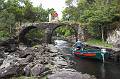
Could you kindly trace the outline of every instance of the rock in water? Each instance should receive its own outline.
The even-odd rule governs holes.
[[[96,79],[96,78],[87,74],[82,74],[78,72],[66,71],[62,71],[60,72],[56,72],[55,74],[48,76],[48,79]]]
[[[48,46],[49,51],[54,53],[58,52],[58,50],[54,45],[50,44]]]

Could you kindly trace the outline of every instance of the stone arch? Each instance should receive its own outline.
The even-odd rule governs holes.
[[[75,30],[75,34],[76,40],[77,42],[78,30],[79,24],[76,24],[72,23],[74,24],[68,23],[53,23],[46,22],[42,23],[37,23],[29,25],[26,27],[22,29],[21,30],[18,36],[19,38],[19,42],[21,42],[27,45],[30,43],[28,42],[32,42],[26,38],[25,35],[31,30],[36,28],[39,29],[44,29],[45,31],[45,42],[48,43],[52,43],[51,39],[54,31],[55,31],[55,29],[62,26],[66,26],[66,25],[74,29],[72,30]]]
[[[30,41],[24,36],[31,30],[37,28],[36,26],[29,26],[27,27],[26,27],[23,29],[21,31],[18,37],[19,37],[19,41],[27,45],[27,43],[28,45]]]
[[[77,33],[78,29],[75,25],[65,24],[61,24],[59,25],[58,25],[52,29],[50,36],[50,40],[51,38],[50,43],[52,43],[51,39],[52,41],[53,32],[58,28],[62,26],[70,26],[75,32],[76,41],[77,41],[78,31]]]

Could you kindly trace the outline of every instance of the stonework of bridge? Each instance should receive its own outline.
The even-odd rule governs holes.
[[[75,23],[56,23],[44,22],[42,23],[33,23],[25,25],[23,27],[19,33],[18,35],[19,39],[19,41],[23,43],[27,42],[27,38],[24,36],[32,29],[36,29],[34,28],[43,29],[45,30],[45,42],[47,43],[51,43],[51,41],[52,35],[55,29],[61,26],[66,26],[70,27],[75,30],[75,36],[77,41],[77,38],[80,33],[78,32],[82,31],[82,30],[79,24]]]

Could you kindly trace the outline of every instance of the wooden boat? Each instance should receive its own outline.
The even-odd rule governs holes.
[[[89,49],[75,49],[74,51],[73,49],[73,54],[76,56],[83,58],[91,58],[95,59],[104,60],[104,58],[108,57],[108,52],[104,49],[99,50]]]

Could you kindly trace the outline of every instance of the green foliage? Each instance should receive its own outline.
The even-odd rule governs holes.
[[[43,6],[38,6],[40,7],[33,7],[33,11],[35,15],[35,20],[40,22],[44,22],[48,21],[48,14],[49,14],[48,10],[45,10],[41,7]]]
[[[33,29],[31,30],[27,33],[25,37],[30,40],[31,40],[31,45],[35,45],[39,43],[37,42],[41,42],[43,40],[45,33],[44,32],[46,31],[39,29]]]
[[[29,34],[28,32],[26,36],[29,38],[42,38],[44,35],[44,30],[37,29],[33,29],[29,31]]]
[[[63,12],[63,18],[64,20],[73,21],[77,21],[78,17],[79,19],[78,15],[77,8],[73,6],[69,6],[71,7],[66,7],[64,11]]]
[[[9,33],[6,31],[0,31],[0,40],[4,40],[8,38],[9,37]]]
[[[48,10],[47,10],[49,14],[55,12],[54,8],[49,9],[48,7]]]
[[[34,7],[30,1],[31,0],[0,0],[0,38],[8,36],[14,35],[15,30],[16,26],[15,25],[16,23],[19,24],[20,27],[22,23],[27,22],[43,22],[48,21],[48,17],[49,11],[44,9],[43,9],[41,5],[38,7]]]
[[[7,10],[2,10],[0,13],[0,38],[5,38],[10,36],[11,34],[12,36],[12,32],[14,29],[13,30],[15,22],[15,18],[14,14],[10,13],[9,14]]]
[[[5,7],[9,13],[13,13],[15,16],[16,21],[22,21],[24,13],[23,12],[23,7],[20,5],[21,1],[22,0],[7,0],[9,1],[5,2]]]
[[[10,13],[9,14],[7,10],[2,10],[0,13],[0,26],[3,27],[5,26],[6,27],[14,24],[15,22],[15,18],[14,14]]]
[[[102,32],[106,30],[103,28],[106,28],[108,24],[112,22],[115,17],[116,14],[120,14],[120,0],[77,0],[77,1],[75,0],[68,0],[66,1],[67,7],[64,9],[63,14],[63,20],[74,21],[80,22],[81,23],[85,23],[89,24],[89,28],[88,26],[89,31],[92,35],[97,36],[98,33],[100,37],[101,36],[105,33]],[[72,4],[75,2],[73,1],[76,1],[76,6]]]
[[[115,6],[113,6],[110,4],[106,4],[103,2],[98,0],[89,6],[91,7],[89,8],[88,9],[83,11],[83,14],[80,18],[81,22],[82,20],[89,23],[98,23],[111,22],[113,17],[115,17],[113,15],[115,11]]]
[[[78,6],[70,5],[71,4],[72,4],[71,0],[68,0],[66,2],[66,4],[69,4],[69,6],[65,8],[65,10],[63,12],[63,19],[67,20],[65,17],[69,16],[69,18],[73,19],[71,20],[81,21],[79,22],[83,22],[87,23],[86,22],[90,23],[93,22],[91,23],[97,22],[102,23],[100,22],[112,21],[110,20],[114,17],[113,15],[115,14],[116,8],[118,5],[114,5],[116,4],[116,0],[113,1],[109,3],[108,4],[106,0],[94,0],[96,1],[91,0],[91,2],[87,0],[78,0],[77,5]],[[72,17],[74,17],[74,18],[70,18]],[[75,0],[72,0],[73,1]]]
[[[4,9],[4,1],[6,0],[0,0],[0,11]]]
[[[24,2],[24,6],[25,5],[23,9],[24,13],[24,19],[28,21],[33,22],[36,20],[36,14],[33,7],[32,3],[28,0],[25,0]]]
[[[75,30],[72,30],[74,29],[66,26],[62,26],[58,28],[55,30],[55,33],[65,37],[68,36],[75,34]]]

